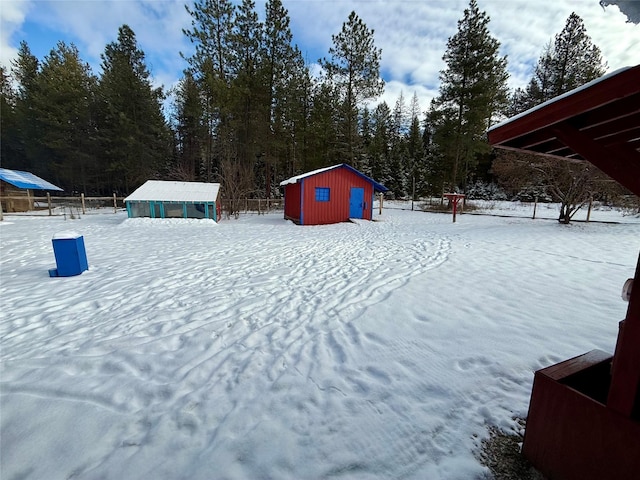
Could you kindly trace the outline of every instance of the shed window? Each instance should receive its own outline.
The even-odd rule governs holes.
[[[328,202],[330,199],[330,188],[326,187],[316,187],[315,190],[315,200],[319,202]]]

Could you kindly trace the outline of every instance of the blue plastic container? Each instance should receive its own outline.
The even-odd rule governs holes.
[[[78,275],[88,269],[88,265],[83,236],[73,233],[63,233],[55,235],[52,240],[57,269],[53,269],[49,270],[50,277],[65,277]]]

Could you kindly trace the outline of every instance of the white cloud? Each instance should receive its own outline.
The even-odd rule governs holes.
[[[9,68],[12,60],[16,58],[18,44],[11,41],[12,37],[19,31],[30,8],[30,2],[26,1],[14,1],[9,0],[1,2],[0,11],[0,64]]]
[[[317,56],[326,56],[331,43],[331,35],[339,32],[350,11],[354,10],[369,28],[374,29],[375,44],[382,49],[381,71],[388,83],[382,99],[392,106],[402,90],[407,98],[416,90],[420,98],[421,106],[426,105],[437,92],[439,73],[445,66],[442,59],[448,38],[456,33],[457,25],[469,3],[465,0],[438,1],[432,0],[391,0],[384,2],[344,1],[291,1],[289,7],[295,40],[304,44],[313,45]],[[478,0],[480,10],[486,12],[490,18],[489,28],[492,34],[501,44],[501,55],[508,55],[511,88],[524,87],[531,77],[532,69],[547,43],[562,30],[569,15],[574,11],[584,20],[587,32],[600,49],[611,70],[640,62],[640,27],[626,22],[626,17],[614,6],[603,9],[596,0]]]
[[[179,52],[190,49],[188,41],[182,32],[182,28],[189,26],[190,18],[184,7],[183,0],[167,0],[85,1],[64,0],[60,1],[37,1],[37,7],[30,10],[26,19],[36,24],[58,33],[57,40],[63,40],[68,43],[72,42],[77,46],[84,61],[88,62],[96,73],[100,72],[101,55],[108,43],[116,41],[119,27],[126,23],[134,31],[139,47],[145,52],[147,64],[155,81],[159,84],[158,80],[172,84],[178,79],[186,65]],[[8,37],[7,44],[14,49],[19,40],[15,27]],[[55,48],[55,40],[48,48]],[[20,23],[26,20],[23,14]],[[5,24],[3,13],[3,33]],[[13,51],[7,56],[16,55]],[[9,42],[13,36],[13,45]]]

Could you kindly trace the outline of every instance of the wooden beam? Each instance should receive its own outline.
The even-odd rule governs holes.
[[[570,148],[635,194],[640,196],[640,153],[632,149],[619,146],[606,148],[593,140],[585,134],[574,129],[567,123],[562,123],[552,129],[557,138]]]
[[[493,145],[504,143],[526,134],[542,129],[571,118],[606,106],[614,102],[625,101],[627,97],[637,98],[638,88],[640,84],[640,64],[611,76],[596,80],[592,83],[555,98],[515,117],[509,121],[488,131],[489,143]]]

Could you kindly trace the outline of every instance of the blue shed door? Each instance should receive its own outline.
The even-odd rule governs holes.
[[[350,211],[349,218],[363,218],[364,200],[364,188],[352,187],[350,194]]]

